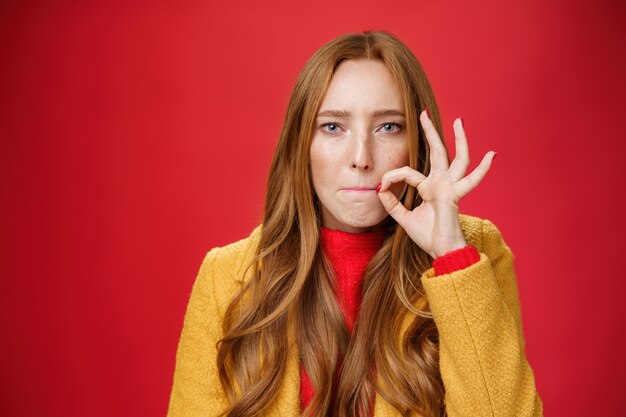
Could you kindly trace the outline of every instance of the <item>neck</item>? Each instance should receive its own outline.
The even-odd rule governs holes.
[[[321,247],[332,266],[335,274],[335,291],[349,329],[351,331],[357,315],[360,304],[362,279],[368,264],[382,245],[384,237],[384,229],[378,229],[371,232],[361,233],[353,233],[329,229],[322,226],[320,236]]]

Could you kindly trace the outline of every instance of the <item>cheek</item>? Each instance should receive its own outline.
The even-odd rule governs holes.
[[[409,165],[409,161],[408,148],[405,146],[392,149],[387,149],[386,155],[388,156],[385,167],[384,171],[386,172]],[[391,184],[390,189],[399,200],[406,189],[407,184],[403,182]]]
[[[398,165],[401,167],[410,165],[409,164],[409,158],[408,151],[405,150],[398,158]]]
[[[318,194],[323,190],[319,189],[324,186],[328,182],[329,170],[329,165],[327,156],[323,150],[318,146],[313,146],[312,144],[310,154],[310,171],[313,185],[317,194]]]
[[[391,149],[386,149],[384,153],[387,157],[385,170],[387,171],[402,167],[409,165],[409,159],[408,148],[405,146],[401,146]]]

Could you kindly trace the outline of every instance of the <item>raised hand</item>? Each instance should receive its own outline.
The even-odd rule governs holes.
[[[446,253],[466,246],[458,216],[458,201],[478,185],[487,173],[496,154],[492,151],[485,154],[481,162],[469,175],[464,176],[470,164],[467,140],[461,119],[456,119],[453,124],[455,136],[456,156],[449,166],[445,148],[426,110],[419,115],[430,149],[431,170],[428,177],[407,166],[386,172],[382,178],[378,196],[386,210],[408,234],[411,239],[434,258],[441,256]],[[411,211],[407,210],[388,188],[392,183],[404,182],[416,188],[423,201],[420,205]]]

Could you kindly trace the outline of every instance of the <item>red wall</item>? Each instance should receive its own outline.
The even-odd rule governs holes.
[[[468,132],[473,168],[488,149],[498,151],[498,158],[482,184],[461,202],[461,211],[493,220],[515,253],[528,354],[547,416],[615,415],[626,407],[622,390],[625,303],[620,299],[626,289],[619,262],[624,233],[624,173],[620,166],[626,149],[622,123],[625,107],[624,5],[617,1],[408,1],[404,3],[364,1],[322,2],[300,7],[288,2],[213,5],[208,2],[138,2],[134,5],[4,2],[0,9],[0,222],[1,416],[109,416],[162,415],[166,412],[178,339],[189,292],[205,251],[246,236],[260,220],[269,163],[285,111],[290,90],[302,65],[320,45],[341,33],[385,28],[409,44],[428,72],[442,110],[449,147],[454,145],[451,122],[462,115]]]

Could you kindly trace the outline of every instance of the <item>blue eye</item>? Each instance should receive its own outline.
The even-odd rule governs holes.
[[[338,124],[334,123],[326,123],[321,125],[321,128],[326,131],[330,133],[338,133],[340,128]]]
[[[397,123],[393,122],[383,123],[383,131],[390,133],[394,133],[400,129],[401,127],[401,125]]]

